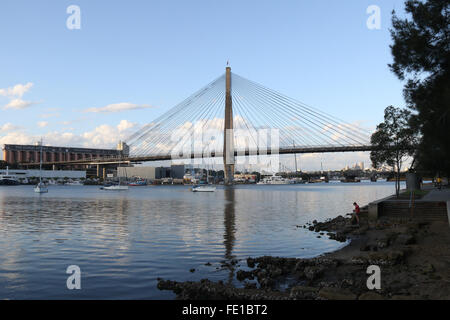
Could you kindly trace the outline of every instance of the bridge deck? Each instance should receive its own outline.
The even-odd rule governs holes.
[[[45,162],[43,165],[75,165],[79,164],[90,165],[100,165],[120,163],[133,163],[153,161],[177,160],[219,157],[223,157],[223,152],[211,153],[192,154],[184,155],[180,155],[176,158],[170,155],[141,156],[139,157],[125,157],[121,159],[116,157],[96,158],[78,160],[66,161]],[[362,152],[371,151],[375,148],[372,146],[342,146],[338,147],[335,146],[331,147],[309,147],[287,148],[281,148],[272,154],[293,154],[316,153],[326,153],[349,152]],[[264,155],[271,155],[273,151],[269,150],[250,150],[235,151],[235,156]],[[20,165],[27,166],[32,166],[39,165],[39,163],[20,163]]]

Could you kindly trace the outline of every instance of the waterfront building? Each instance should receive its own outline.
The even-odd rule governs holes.
[[[183,179],[185,174],[186,170],[184,165],[173,165],[170,167],[153,167],[149,166],[129,167],[118,167],[118,171],[117,175],[120,177],[135,177],[150,180],[171,178],[174,179]]]
[[[43,162],[74,161],[88,159],[107,157],[117,157],[120,153],[121,150],[111,149],[78,148],[66,147],[43,146],[42,151],[43,152],[42,156]],[[41,148],[39,144],[33,145],[23,145],[5,144],[2,149],[3,151],[3,160],[7,162],[10,165],[18,163],[34,163],[39,162],[40,156],[40,150]],[[125,151],[128,146],[121,142],[121,147]]]

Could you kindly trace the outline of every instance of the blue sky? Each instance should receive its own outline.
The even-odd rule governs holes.
[[[226,60],[230,61],[233,72],[290,96],[349,122],[360,122],[362,126],[373,128],[382,120],[384,108],[389,105],[404,106],[401,83],[389,70],[387,64],[391,62],[389,29],[392,9],[402,12],[403,0],[388,1],[364,0],[335,1],[329,0],[307,1],[244,0],[238,1],[171,1],[104,1],[98,0],[80,1],[39,1],[3,0],[0,5],[0,86],[5,92],[16,85],[32,84],[19,95],[0,95],[0,143],[26,142],[42,135],[52,142],[51,133],[59,142],[85,145],[90,138],[93,146],[111,147],[116,136],[114,131],[120,123],[124,134],[138,125],[149,122],[225,71]],[[81,8],[81,30],[70,30],[66,27],[67,7],[74,4]],[[368,5],[378,5],[381,9],[381,30],[369,30],[365,24],[369,16],[366,12]],[[120,103],[134,109],[121,112],[86,112]],[[29,102],[24,108],[5,108],[13,99]]]

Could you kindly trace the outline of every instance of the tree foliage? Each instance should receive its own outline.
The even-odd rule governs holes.
[[[378,168],[385,164],[391,167],[396,174],[396,195],[399,196],[400,184],[400,173],[405,160],[414,154],[414,147],[417,143],[417,133],[410,127],[411,111],[390,106],[385,109],[384,116],[384,121],[378,125],[376,130],[371,137],[371,143],[375,148],[370,155],[373,167]]]
[[[394,60],[389,66],[399,79],[405,80],[404,95],[408,107],[416,112],[411,116],[410,126],[421,133],[421,139],[417,155],[418,166],[423,169],[434,172],[439,171],[450,175],[450,72],[449,68],[450,60],[450,0],[430,0],[426,1],[412,0],[406,0],[404,9],[410,18],[400,19],[394,12],[392,20],[393,27],[391,34],[393,41],[391,49]]]

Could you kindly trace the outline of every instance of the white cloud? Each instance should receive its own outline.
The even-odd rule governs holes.
[[[24,84],[18,84],[12,87],[6,88],[4,89],[0,89],[0,95],[10,97],[10,98],[14,97],[21,98],[33,85],[33,83],[29,82],[29,83],[22,85]]]
[[[127,111],[139,109],[153,108],[153,106],[145,104],[135,104],[127,102],[121,102],[123,103],[111,104],[110,104],[106,106],[98,108],[90,108],[85,110],[85,112],[104,113],[110,113]]]
[[[4,136],[0,136],[0,145],[7,144],[32,144],[38,140],[38,139],[23,132],[19,131],[12,131],[14,132],[9,132],[5,135]]]
[[[34,102],[22,100],[22,96],[34,85],[30,82],[26,84],[18,84],[12,87],[0,89],[0,95],[4,96],[9,98],[11,100],[2,108],[5,110],[10,109],[19,110],[27,108],[36,103]]]
[[[131,122],[127,120],[121,120],[117,127],[120,132],[133,128],[136,124],[136,123]]]
[[[41,122],[37,122],[37,124],[40,128],[44,128],[44,127],[48,126],[49,123],[45,121],[39,121]]]
[[[26,101],[19,98],[15,99],[13,99],[7,104],[3,107],[4,110],[11,109],[19,110],[27,108],[32,105],[35,104],[34,102]]]
[[[2,125],[0,125],[0,132],[7,132],[19,129],[20,127],[15,125],[11,123],[6,123]]]

